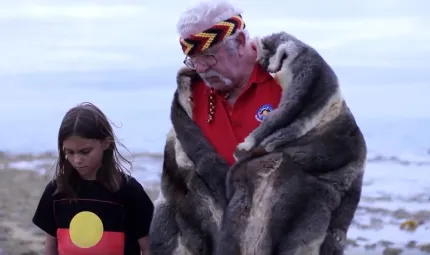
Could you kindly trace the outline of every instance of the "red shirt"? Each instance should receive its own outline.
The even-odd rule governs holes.
[[[206,86],[202,80],[198,80],[193,84],[192,89],[194,107],[193,108],[193,119],[201,129],[203,133],[214,147],[217,152],[231,165],[235,162],[233,155],[236,146],[258,126],[264,114],[278,107],[282,92],[281,88],[275,79],[258,64],[255,65],[248,84],[233,106],[229,104],[222,94],[214,93],[215,112],[211,123],[207,123],[209,114],[209,102],[210,88]]]

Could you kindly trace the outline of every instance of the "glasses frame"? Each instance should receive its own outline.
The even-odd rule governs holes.
[[[218,63],[216,56],[215,56],[222,47],[225,44],[223,43],[220,44],[211,49],[211,53],[205,53],[201,55],[197,56],[197,58],[204,57],[209,57],[213,58],[214,62],[213,64],[209,65],[205,63],[205,66],[206,64],[207,68],[210,68],[214,66]],[[195,70],[195,63],[193,60],[193,59],[188,56],[187,55],[183,61],[184,65],[193,70]]]
[[[189,57],[188,56],[183,60],[184,65],[193,70],[197,69],[195,67],[196,63]],[[216,65],[218,62],[215,56],[215,54],[207,54],[203,55],[200,55],[206,57],[211,57],[213,59],[213,63],[214,64],[207,64],[207,62],[212,62],[212,61],[205,61],[205,63],[204,63],[207,68],[210,68]]]

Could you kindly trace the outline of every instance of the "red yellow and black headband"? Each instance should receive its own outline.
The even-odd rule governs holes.
[[[197,34],[192,35],[187,38],[180,38],[180,42],[183,51],[185,55],[191,55],[199,53],[209,48],[222,41],[229,36],[233,34],[237,31],[245,28],[245,24],[240,14],[220,22],[209,28]]]

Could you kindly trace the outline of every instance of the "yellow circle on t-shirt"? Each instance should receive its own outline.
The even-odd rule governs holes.
[[[75,215],[72,219],[70,223],[69,230],[70,236],[72,243],[81,248],[89,248],[95,246],[101,239],[103,235],[103,224],[100,218],[95,214],[86,210]]]

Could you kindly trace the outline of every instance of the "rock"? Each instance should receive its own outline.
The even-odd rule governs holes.
[[[381,229],[384,227],[384,221],[381,219],[376,218],[372,217],[370,221],[370,225],[372,229],[380,230]]]
[[[426,244],[423,244],[418,246],[421,251],[425,252],[430,253],[430,243]]]
[[[377,243],[379,244],[383,247],[385,248],[389,248],[390,246],[394,245],[394,243],[389,241],[382,240]]]
[[[415,241],[411,241],[407,243],[406,247],[412,249],[416,248],[417,246],[417,242]]]
[[[383,252],[383,255],[398,255],[402,253],[403,251],[402,249],[394,248],[385,248]]]
[[[357,241],[368,241],[368,239],[363,237],[359,237],[358,236]]]
[[[423,224],[422,220],[421,222],[416,220],[407,220],[400,225],[400,229],[410,232],[412,232],[416,230],[418,226],[419,226]]]
[[[376,249],[377,245],[378,244],[368,244],[363,247],[367,250],[372,250]]]
[[[354,247],[358,247],[359,245],[356,240],[351,239],[347,239],[346,244],[347,248],[349,246]]]
[[[410,217],[410,212],[409,214],[406,210],[402,209],[399,209],[393,212],[393,216],[398,219],[406,219]]]

